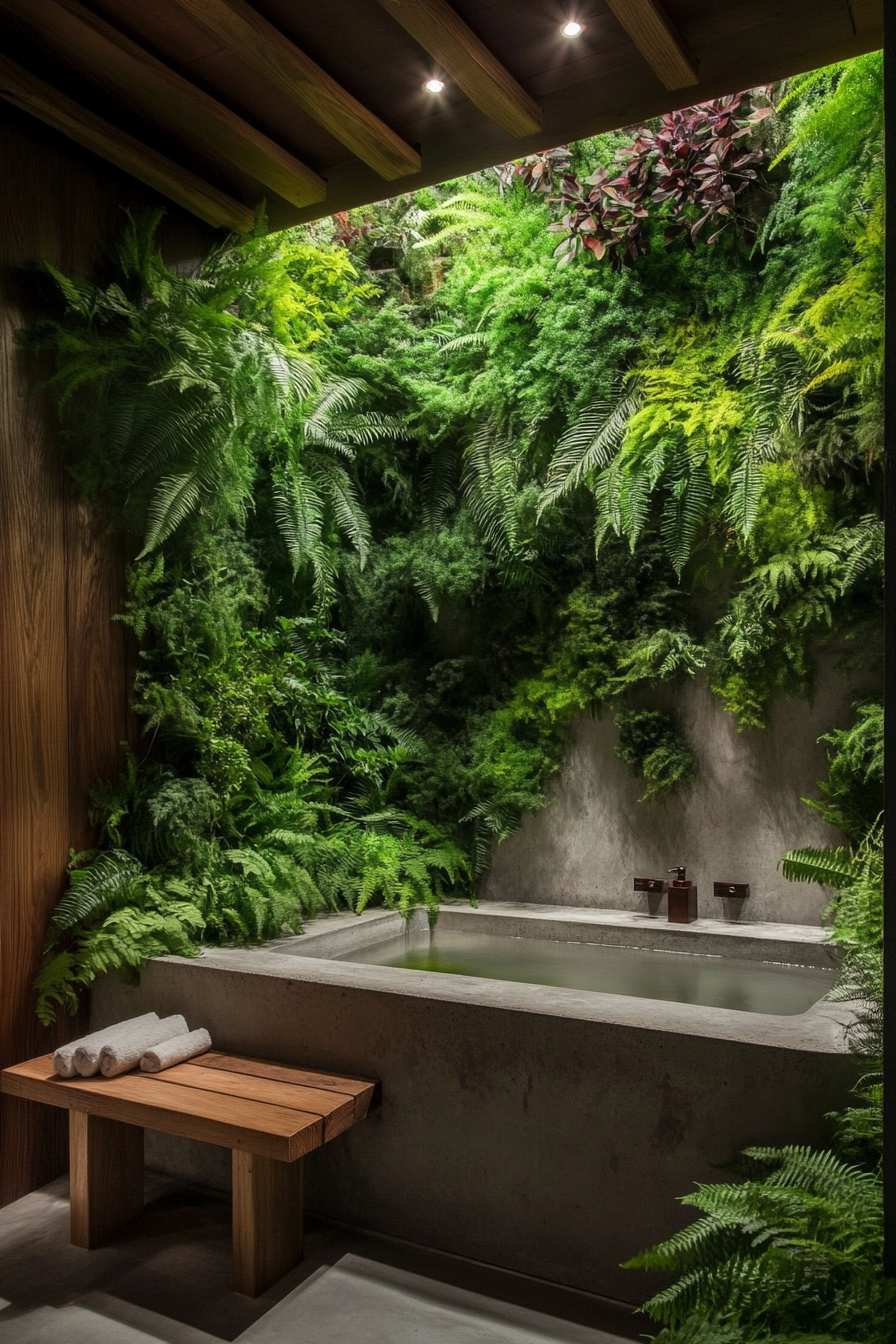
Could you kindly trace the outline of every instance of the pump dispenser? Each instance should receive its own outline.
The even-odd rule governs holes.
[[[668,870],[669,873],[676,873],[676,877],[668,884],[668,922],[686,924],[697,920],[697,886],[687,879],[685,866],[676,866]]]

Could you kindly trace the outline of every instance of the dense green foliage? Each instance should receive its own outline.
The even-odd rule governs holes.
[[[853,1012],[846,1039],[868,1066],[854,1090],[856,1104],[833,1116],[838,1153],[799,1148],[745,1150],[732,1167],[744,1179],[736,1184],[701,1185],[681,1203],[698,1208],[703,1216],[667,1241],[633,1258],[630,1267],[676,1272],[678,1279],[647,1302],[643,1309],[664,1326],[655,1344],[740,1344],[808,1338],[885,1344],[896,1335],[896,1286],[882,1274],[883,1224],[883,851],[881,818],[872,810],[882,802],[882,713],[880,705],[865,705],[853,730],[831,734],[826,740],[833,745],[828,780],[821,785],[826,802],[813,804],[855,841],[855,847],[792,850],[780,864],[789,880],[822,882],[836,891],[829,911],[833,937],[844,954],[832,999],[849,1002]]]
[[[830,824],[839,828],[850,841],[860,843],[883,809],[883,704],[872,702],[858,705],[856,722],[850,729],[833,731],[822,739],[834,749],[829,754],[830,769],[828,779],[820,785],[823,800],[806,800]]]
[[[87,491],[108,497],[124,527],[142,527],[142,551],[131,571],[126,620],[143,647],[134,703],[148,738],[140,760],[130,752],[119,781],[98,785],[93,798],[100,848],[72,858],[71,885],[51,924],[47,948],[53,955],[39,978],[39,1012],[48,1021],[60,1005],[75,1011],[80,991],[107,968],[135,976],[149,956],[170,952],[191,956],[200,941],[254,941],[300,927],[302,916],[328,906],[356,909],[378,899],[406,912],[422,901],[435,911],[443,891],[468,882],[469,862],[442,830],[385,802],[393,777],[416,752],[415,740],[351,693],[339,635],[325,619],[346,552],[365,557],[370,532],[351,469],[357,446],[395,439],[390,419],[354,409],[362,387],[329,377],[308,354],[330,320],[339,320],[346,291],[359,290],[351,263],[305,244],[259,242],[213,255],[200,276],[172,273],[154,250],[152,219],[129,230],[116,258],[116,278],[104,289],[53,275],[67,303],[64,318],[40,323],[32,339],[56,354],[55,380],[77,475]]]
[[[832,998],[850,1002],[854,1009],[854,1019],[847,1030],[850,1046],[868,1062],[868,1072],[863,1075],[854,1091],[860,1103],[836,1117],[840,1145],[851,1157],[880,1162],[883,1142],[883,966],[884,942],[883,895],[883,828],[880,820],[870,827],[855,849],[844,848],[823,850],[801,849],[792,851],[781,861],[785,876],[796,881],[815,881],[835,888],[836,893],[830,909],[833,937],[842,950],[841,968]],[[864,771],[858,771],[856,793],[864,794]],[[833,779],[838,763],[836,756],[830,771]],[[842,775],[837,781],[842,789]]]
[[[838,1153],[799,1148],[745,1150],[732,1167],[744,1179],[734,1184],[701,1185],[681,1202],[701,1210],[702,1217],[665,1242],[633,1258],[630,1267],[674,1272],[680,1277],[645,1303],[644,1310],[667,1327],[655,1338],[657,1344],[741,1344],[802,1338],[886,1344],[896,1334],[896,1287],[882,1273],[883,1221],[883,1093],[881,1067],[883,1012],[883,870],[881,829],[874,825],[857,850],[793,851],[783,859],[784,873],[795,880],[816,880],[838,888],[833,907],[834,936],[845,953],[834,996],[858,1007],[848,1034],[852,1048],[867,1060],[869,1069],[855,1088],[858,1104],[834,1116]]]
[[[758,169],[738,190],[738,221],[707,244],[696,226],[701,194],[682,197],[674,216],[694,250],[663,246],[667,219],[644,218],[635,264],[614,269],[590,250],[558,270],[555,252],[558,205],[544,187],[557,165],[581,176],[609,171],[632,134],[609,135],[526,161],[296,231],[220,247],[193,273],[168,269],[156,250],[152,218],[127,230],[103,286],[46,272],[59,306],[30,336],[49,355],[72,472],[134,543],[128,622],[142,645],[136,703],[145,735],[120,777],[95,791],[98,849],[73,858],[71,888],[54,922],[41,989],[45,1016],[110,965],[134,974],[153,951],[188,952],[200,940],[264,939],[321,907],[384,900],[401,909],[469,893],[493,846],[542,805],[575,717],[616,713],[622,758],[645,779],[644,806],[653,807],[700,769],[678,723],[649,706],[651,687],[704,673],[742,729],[763,728],[774,695],[812,693],[815,648],[832,634],[852,641],[854,666],[874,665],[881,622],[880,478],[883,222],[880,58],[871,55],[771,92],[780,110],[738,128],[738,153]],[[852,734],[830,738],[838,760],[820,808],[853,839],[877,796],[872,711],[863,706]],[[853,817],[843,792],[858,770],[866,788]],[[706,153],[706,113],[682,119]]]
[[[784,1149],[746,1149],[735,1166],[746,1179],[737,1183],[701,1185],[681,1202],[701,1210],[703,1216],[661,1245],[634,1258],[629,1267],[678,1272],[681,1276],[672,1286],[656,1294],[644,1307],[654,1318],[673,1328],[693,1319],[736,1327],[743,1342],[804,1333],[882,1344],[890,1338],[896,1315],[896,1289],[881,1273],[883,1231],[882,1186],[875,1174],[848,1165],[832,1154],[792,1146]],[[669,1332],[658,1339],[683,1339],[689,1335]]]

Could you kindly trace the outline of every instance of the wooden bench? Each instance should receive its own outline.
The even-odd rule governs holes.
[[[233,1179],[233,1278],[235,1291],[255,1297],[300,1261],[302,1241],[302,1157],[353,1126],[367,1114],[375,1089],[375,1083],[211,1051],[194,1060],[155,1074],[134,1072],[109,1080],[99,1077],[65,1080],[53,1073],[51,1054],[5,1069],[0,1076],[0,1091],[70,1110],[71,1242],[91,1249],[143,1209],[143,1129],[148,1128],[231,1148]]]

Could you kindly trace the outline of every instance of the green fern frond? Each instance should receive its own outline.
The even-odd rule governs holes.
[[[662,517],[661,530],[667,554],[676,572],[680,576],[690,556],[698,531],[706,520],[713,495],[712,484],[706,462],[698,458],[695,462],[689,459],[682,473],[671,481]]]
[[[741,1154],[735,1168],[748,1178],[740,1184],[702,1185],[682,1202],[701,1210],[702,1218],[629,1262],[629,1266],[680,1274],[676,1282],[654,1295],[643,1307],[652,1317],[674,1329],[695,1317],[726,1320],[741,1327],[744,1338],[766,1339],[776,1331],[842,1329],[844,1338],[870,1336],[883,1340],[884,1320],[892,1320],[896,1294],[881,1276],[882,1200],[879,1176],[843,1162],[833,1153],[795,1146],[781,1149],[754,1147]]]
[[[369,523],[353,482],[343,467],[338,463],[320,454],[308,454],[308,464],[321,496],[328,499],[337,525],[357,551],[363,567],[368,554],[371,540]]]
[[[159,482],[149,506],[143,548],[137,558],[141,559],[163,543],[196,507],[202,493],[201,484],[193,474],[163,478]]]
[[[552,505],[579,485],[592,472],[607,465],[623,441],[630,421],[642,402],[641,390],[636,383],[628,392],[616,401],[598,401],[589,406],[559,440],[549,467],[539,506],[539,517]]]
[[[839,888],[849,883],[855,875],[852,852],[846,848],[819,849],[814,847],[790,850],[779,863],[784,876],[790,881],[813,882]]]
[[[487,332],[476,331],[463,334],[440,343],[440,354],[446,356],[462,349],[487,349],[489,344]]]
[[[69,888],[58,904],[51,919],[47,940],[47,950],[55,946],[63,935],[75,928],[85,925],[118,906],[138,902],[141,894],[142,865],[130,854],[122,850],[114,849],[100,853],[87,867],[73,868],[69,874]]]
[[[742,537],[750,537],[756,525],[765,484],[759,453],[751,446],[744,451],[738,465],[732,474],[725,509],[727,518]]]

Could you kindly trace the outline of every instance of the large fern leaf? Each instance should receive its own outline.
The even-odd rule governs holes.
[[[819,883],[837,888],[847,885],[855,876],[852,851],[845,847],[824,849],[814,848],[804,848],[788,851],[779,864],[785,877],[790,881]]]
[[[200,482],[193,473],[180,476],[167,477],[160,480],[149,505],[146,531],[143,548],[138,558],[142,558],[163,543],[195,508],[202,494]]]
[[[694,461],[689,456],[679,469],[681,473],[670,482],[669,491],[663,512],[661,528],[665,548],[676,573],[680,576],[690,556],[699,530],[706,520],[713,494],[710,476],[705,460],[699,457]]]
[[[578,486],[592,472],[607,465],[623,441],[629,422],[643,400],[636,384],[624,395],[612,401],[603,400],[592,403],[559,440],[550,464],[539,507],[539,517],[549,507]]]
[[[136,903],[141,893],[142,865],[127,851],[115,849],[100,854],[86,867],[73,869],[69,875],[69,887],[53,913],[47,937],[47,949],[54,947],[63,935],[83,927],[117,907]]]

